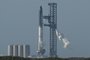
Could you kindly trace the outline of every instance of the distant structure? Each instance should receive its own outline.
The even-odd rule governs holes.
[[[13,56],[13,45],[8,45],[8,54],[9,56]]]
[[[28,45],[24,45],[23,48],[23,54],[24,58],[28,58],[26,57],[30,56],[30,46]]]
[[[18,45],[18,56],[23,57],[23,45]]]
[[[44,17],[47,19],[48,19],[48,24],[45,26],[48,26],[50,29],[50,57],[56,57],[57,55],[57,38],[56,34],[57,24],[57,3],[51,3],[47,4],[50,6],[50,12],[48,18]]]
[[[38,29],[39,29],[38,33],[39,37],[38,42],[38,50],[37,53],[38,51],[38,56],[42,57],[44,55],[45,51],[45,49],[43,45],[43,30],[44,26],[49,27],[50,37],[50,57],[57,57],[57,38],[56,34],[57,26],[57,3],[50,3],[48,4],[50,9],[49,8],[49,12],[48,16],[43,16],[43,10],[42,6],[40,6],[39,15],[39,25]],[[44,23],[43,19],[44,19],[49,23],[46,23],[48,24]]]
[[[13,45],[13,56],[18,56],[18,45]]]
[[[8,56],[17,56],[27,58],[29,55],[30,57],[30,46],[28,45],[8,45]]]

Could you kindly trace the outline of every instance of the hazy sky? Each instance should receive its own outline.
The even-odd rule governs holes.
[[[58,22],[58,30],[63,33],[64,33],[65,37],[67,37],[71,43],[70,47],[66,49],[63,48],[63,44],[62,42],[58,40],[58,52],[57,54],[61,57],[89,57],[90,55],[90,0],[4,0],[0,0],[0,54],[8,55],[7,54],[7,45],[14,44],[30,44],[31,51],[31,55],[33,55],[37,54],[36,52],[37,48],[38,34],[38,26],[39,16],[38,16],[40,4],[41,5],[43,6],[44,14],[44,15],[48,15],[48,13],[49,9],[48,4],[50,1],[52,2],[56,2],[58,5],[58,14],[57,18]],[[46,38],[44,43],[46,48],[48,49],[49,46],[48,45],[49,38],[48,37],[44,37]],[[46,54],[44,55],[48,55],[48,51],[50,50],[47,50]],[[48,36],[47,32],[44,33]],[[47,28],[46,28],[47,29],[46,31],[50,30]],[[46,47],[47,45],[48,47]]]

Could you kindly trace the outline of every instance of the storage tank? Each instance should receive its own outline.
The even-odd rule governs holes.
[[[18,56],[18,45],[13,45],[13,56]]]
[[[24,58],[28,58],[26,57],[30,56],[30,46],[28,45],[23,45],[24,51],[23,50],[24,56]]]
[[[8,45],[8,56],[13,56],[13,45]]]
[[[23,45],[18,45],[18,56],[23,57]]]

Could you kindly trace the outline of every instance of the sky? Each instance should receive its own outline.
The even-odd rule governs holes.
[[[57,55],[61,57],[90,57],[90,25],[90,0],[0,0],[0,55],[7,55],[7,49],[8,45],[15,44],[28,44],[30,45],[30,49],[31,55],[37,55],[37,47],[38,35],[38,31],[39,15],[39,9],[41,4],[43,8],[43,13],[44,15],[48,15],[49,9],[48,4],[49,2],[53,2],[57,3],[57,23],[58,31],[62,32],[66,38],[70,41],[70,45],[69,48],[65,49],[64,50],[62,41],[57,40],[58,42],[57,51]],[[48,33],[49,29],[47,27],[44,31],[45,35],[44,39],[45,38],[47,39],[43,40],[46,42],[44,44],[46,48],[46,52],[45,55],[48,55],[49,53],[49,37]]]

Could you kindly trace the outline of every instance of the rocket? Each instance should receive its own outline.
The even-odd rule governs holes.
[[[37,50],[38,54],[39,55],[43,55],[45,52],[45,50],[43,46],[43,15],[42,6],[40,6],[39,17],[39,21],[38,34],[38,52]]]

